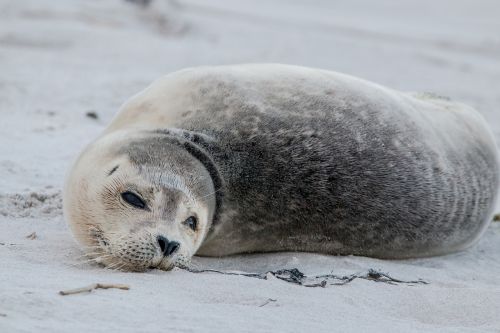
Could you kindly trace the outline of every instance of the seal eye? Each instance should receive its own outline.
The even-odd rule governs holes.
[[[146,205],[142,199],[137,195],[131,192],[127,191],[121,194],[121,196],[125,202],[126,202],[132,206],[141,209],[145,209],[146,207]]]
[[[197,227],[197,221],[196,217],[192,216],[185,220],[184,224],[191,228],[194,231],[196,231]]]

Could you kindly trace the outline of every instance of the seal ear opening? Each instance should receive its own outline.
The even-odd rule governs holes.
[[[119,165],[116,165],[115,167],[108,172],[108,176],[111,176],[119,167]]]

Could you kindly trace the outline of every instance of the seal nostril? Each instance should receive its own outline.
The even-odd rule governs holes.
[[[178,242],[172,241],[168,244],[166,251],[163,253],[168,256],[172,255],[179,249],[180,245]]]
[[[169,242],[167,238],[163,236],[158,236],[157,239],[157,241],[160,247],[162,254],[163,252],[164,256],[167,249]]]
[[[174,254],[179,249],[180,245],[178,242],[174,241],[170,241],[165,237],[161,235],[157,237],[157,241],[160,247],[161,251],[164,256],[170,256]]]

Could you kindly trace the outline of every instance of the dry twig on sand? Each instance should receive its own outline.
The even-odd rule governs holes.
[[[92,290],[99,289],[108,289],[112,288],[125,290],[129,290],[131,288],[127,285],[123,284],[108,284],[96,283],[86,287],[85,287],[74,289],[64,291],[60,291],[59,294],[64,296],[66,295],[70,295],[80,293],[91,292]]]
[[[263,307],[271,302],[275,302],[278,300],[269,298],[262,304],[258,306],[261,307]]]

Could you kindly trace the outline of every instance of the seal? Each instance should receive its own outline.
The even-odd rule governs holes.
[[[340,255],[357,255],[384,258],[407,258],[440,255],[467,248],[478,239],[491,220],[499,186],[498,156],[494,139],[482,117],[472,108],[432,94],[403,93],[347,75],[323,70],[276,64],[253,64],[185,69],[163,77],[125,103],[104,133],[86,148],[69,171],[64,192],[64,213],[77,241],[98,261],[112,268],[140,271],[150,268],[168,269],[188,264],[193,255],[222,256],[240,253],[280,251],[304,251]]]

